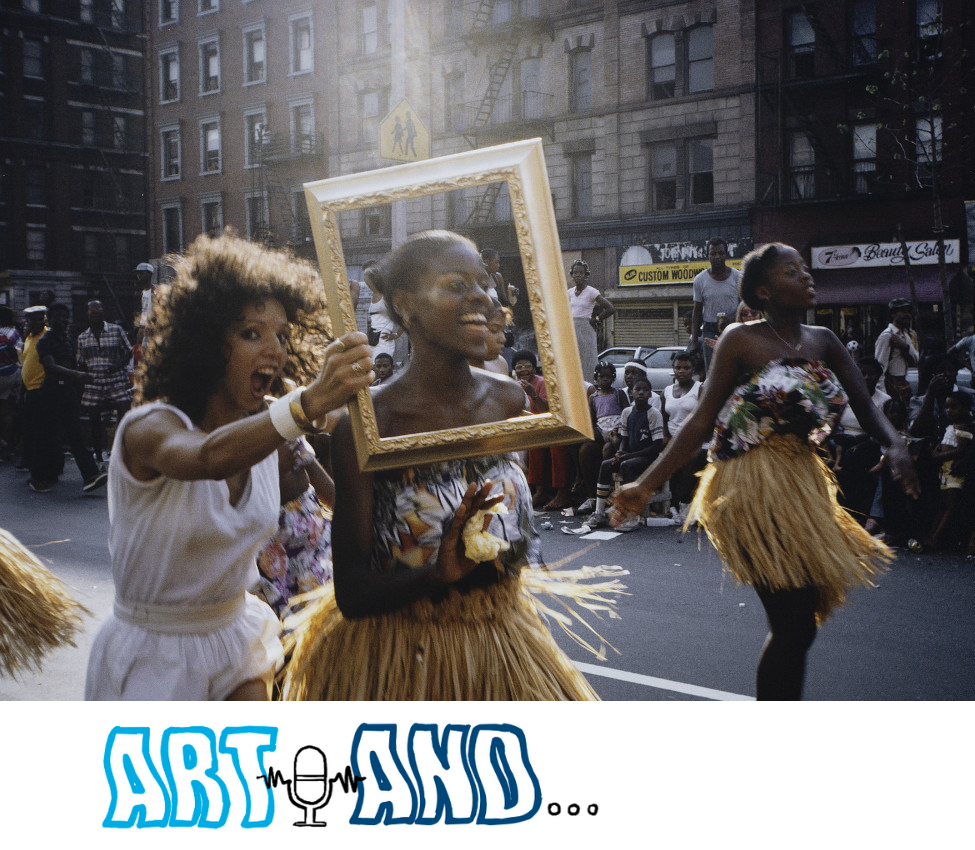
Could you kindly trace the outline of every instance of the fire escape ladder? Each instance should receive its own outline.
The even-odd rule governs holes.
[[[266,130],[262,135],[259,147],[259,170],[261,187],[268,201],[269,213],[271,205],[275,208],[287,231],[287,238],[276,240],[277,244],[285,244],[292,245],[297,242],[297,224],[290,194],[276,172],[273,162],[269,162],[265,155],[268,149]],[[267,245],[276,244],[269,222],[262,222],[264,226],[263,238]]]
[[[502,182],[488,184],[486,191],[479,196],[470,213],[464,222],[465,226],[473,226],[486,224],[490,222],[493,209],[502,189]]]
[[[495,0],[480,0],[474,16],[474,20],[471,29],[474,31],[485,28],[492,14],[495,3]]]
[[[506,77],[511,67],[518,45],[518,38],[517,31],[513,31],[508,40],[504,44],[497,62],[492,65],[490,70],[488,86],[475,115],[468,130],[473,131],[488,124],[490,120]],[[465,138],[472,147],[476,147],[476,141],[472,134],[465,134]]]

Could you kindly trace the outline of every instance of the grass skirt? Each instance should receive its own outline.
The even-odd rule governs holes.
[[[290,700],[598,700],[598,695],[553,639],[539,613],[554,619],[581,644],[600,654],[568,626],[573,619],[582,622],[569,603],[596,613],[617,617],[610,596],[625,590],[616,577],[626,572],[617,567],[591,567],[572,571],[524,570],[520,577],[504,577],[499,584],[462,593],[453,591],[441,603],[423,599],[399,611],[356,619],[346,619],[336,606],[332,584],[319,591],[321,598],[297,615],[303,619],[296,632],[297,644],[284,676],[283,695]],[[605,578],[597,584],[582,584],[578,579]],[[535,597],[536,593],[557,601],[546,604]]]
[[[704,528],[726,566],[739,582],[776,590],[815,586],[820,593],[816,622],[823,623],[845,599],[849,586],[872,585],[871,579],[893,558],[889,548],[869,535],[837,502],[837,485],[833,474],[808,442],[793,436],[773,436],[760,446],[732,459],[707,464],[688,514],[688,525],[695,520]]]
[[[0,673],[15,675],[23,669],[40,671],[42,657],[46,652],[66,644],[74,646],[74,637],[81,624],[81,615],[91,613],[72,598],[61,580],[54,575],[26,548],[10,534],[0,528]]]

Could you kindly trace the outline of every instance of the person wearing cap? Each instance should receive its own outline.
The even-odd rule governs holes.
[[[878,337],[875,344],[874,355],[883,370],[885,390],[889,395],[900,399],[907,408],[910,404],[911,389],[906,377],[909,368],[917,365],[919,357],[917,335],[911,328],[912,314],[910,299],[897,298],[890,301],[888,305],[891,317],[890,324]]]

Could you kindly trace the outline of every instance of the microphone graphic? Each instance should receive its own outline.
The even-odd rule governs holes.
[[[331,794],[331,788],[327,776],[327,759],[322,750],[312,745],[306,745],[297,751],[294,760],[294,778],[287,783],[289,799],[294,806],[304,809],[304,821],[294,822],[294,826],[304,826],[325,827],[326,823],[315,820],[316,811],[328,804]]]

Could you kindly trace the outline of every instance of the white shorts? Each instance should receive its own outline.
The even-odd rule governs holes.
[[[97,633],[88,662],[85,690],[85,700],[162,700],[217,701],[225,699],[241,684],[256,678],[270,682],[283,662],[283,650],[279,639],[280,622],[268,605],[247,592],[242,608],[232,621],[212,631],[193,632],[154,631],[121,619],[114,612]]]

